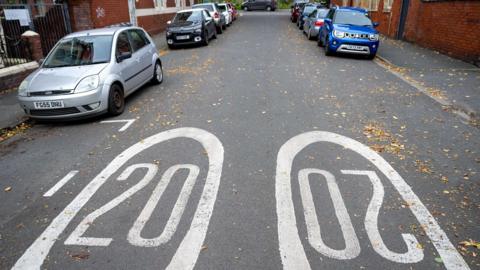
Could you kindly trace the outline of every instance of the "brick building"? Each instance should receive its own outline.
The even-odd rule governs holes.
[[[164,30],[166,26],[166,22],[171,19],[178,10],[189,8],[195,0],[104,0],[67,0],[73,31],[96,28],[123,22],[130,22],[144,28],[151,34],[155,34]]]
[[[369,9],[372,20],[380,23],[378,30],[385,35],[394,38],[403,39],[463,60],[480,65],[480,14],[480,1],[472,0],[332,0],[332,3],[341,6],[360,6]]]

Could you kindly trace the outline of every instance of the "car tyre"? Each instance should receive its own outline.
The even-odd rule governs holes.
[[[161,65],[159,61],[157,61],[154,68],[154,73],[152,78],[151,81],[152,84],[157,84],[157,85],[162,83],[163,81],[163,70]]]
[[[272,10],[271,6],[267,6],[266,9],[268,11],[272,11]]]
[[[113,84],[110,88],[108,100],[108,113],[113,116],[116,116],[122,114],[125,108],[125,103],[123,91],[121,87],[117,84]]]
[[[249,8],[248,7],[244,7],[244,11],[249,11]]]
[[[226,30],[227,26],[225,23],[222,25],[222,30]]]
[[[369,54],[367,57],[367,59],[372,60],[376,57],[376,53],[372,53],[374,54]]]
[[[217,30],[215,27],[214,32],[212,36],[212,39],[217,39]]]
[[[310,28],[307,34],[307,36],[308,40],[312,40],[311,31],[311,30]]]
[[[326,37],[324,46],[325,50],[325,55],[327,56],[331,56],[333,54],[330,50],[329,46],[328,37],[327,39]]]
[[[208,46],[209,42],[208,35],[207,31],[205,30],[202,39],[203,37],[203,42],[201,43],[205,46]]]
[[[223,30],[221,26],[217,26],[216,29],[218,34],[222,34],[223,32]]]
[[[320,34],[319,32],[317,39],[317,44],[319,47],[323,47],[324,46],[322,40],[320,36]]]

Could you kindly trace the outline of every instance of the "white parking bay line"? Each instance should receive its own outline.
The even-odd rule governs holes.
[[[126,122],[126,124],[121,127],[118,131],[121,132],[126,131],[124,130],[128,129],[131,124],[137,120],[135,119],[126,119],[122,120],[107,120],[99,122],[101,123],[113,123]]]
[[[53,195],[61,188],[71,179],[80,171],[74,170],[72,171],[71,171],[64,177],[58,182],[49,190],[42,196],[46,197],[50,197]]]

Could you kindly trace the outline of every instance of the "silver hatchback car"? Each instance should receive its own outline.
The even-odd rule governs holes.
[[[60,40],[48,55],[39,68],[27,77],[20,85],[18,91],[18,100],[27,115],[33,118],[46,119],[81,118],[89,116],[106,113],[113,115],[119,115],[124,111],[125,105],[124,98],[148,82],[159,84],[163,81],[162,64],[153,41],[149,35],[141,28],[123,26],[90,30],[74,33],[67,36]]]

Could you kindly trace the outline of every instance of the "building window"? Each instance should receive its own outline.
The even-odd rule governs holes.
[[[378,10],[378,6],[379,0],[359,0],[361,1],[356,1],[357,5],[358,6],[362,7],[370,11],[376,11]]]
[[[166,0],[154,0],[155,8],[160,9],[161,9],[165,8]]]
[[[348,0],[342,0],[342,6],[347,6],[348,4]]]
[[[383,11],[390,12],[392,7],[393,1],[395,0],[384,0],[384,4]]]

